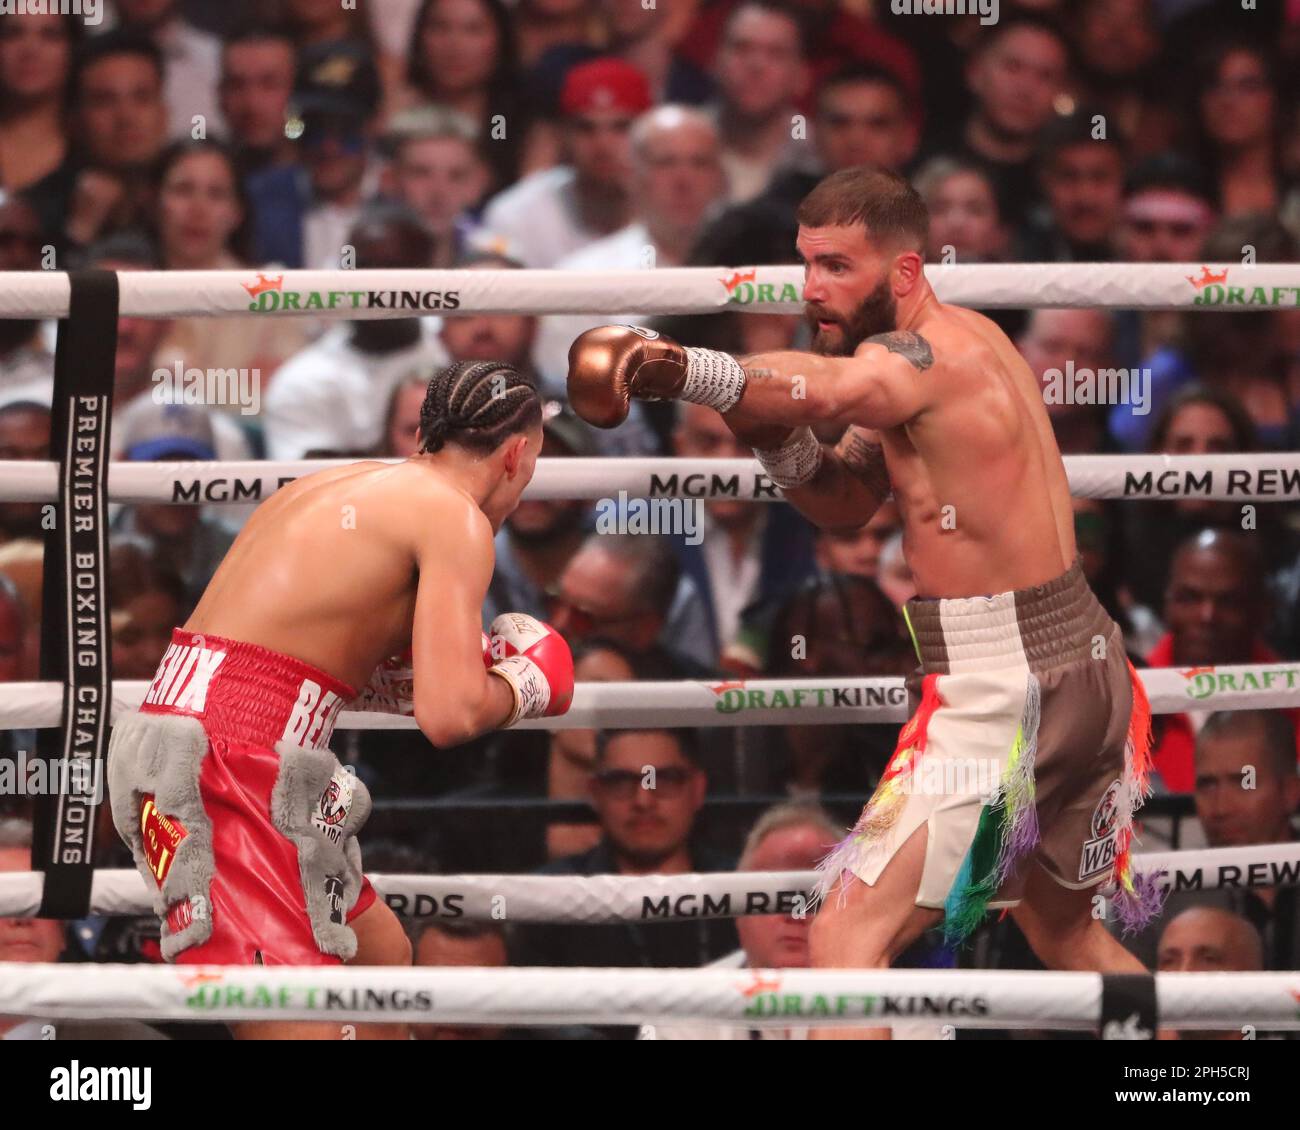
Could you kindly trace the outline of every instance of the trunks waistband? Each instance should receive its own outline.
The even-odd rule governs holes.
[[[1115,626],[1089,587],[1078,559],[1060,576],[1043,584],[992,596],[911,600],[904,608],[918,656],[926,672],[945,674],[1027,665],[1031,671],[1044,670],[1095,656],[1095,641],[1099,637],[1109,645]]]
[[[309,749],[327,748],[337,716],[345,704],[357,696],[355,690],[321,670],[296,659],[253,644],[177,629],[140,708],[145,713],[181,714],[201,719],[208,734],[272,748],[280,740]]]

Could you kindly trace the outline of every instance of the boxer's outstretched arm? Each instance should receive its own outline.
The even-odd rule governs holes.
[[[412,642],[414,666],[414,715],[421,730],[437,748],[457,746],[501,725],[514,713],[514,694],[505,680],[487,673],[482,658],[481,610],[492,575],[494,560],[492,530],[483,513],[467,504],[443,507],[427,524],[431,532],[417,547],[418,583]]]
[[[740,399],[726,415],[735,418],[738,429],[773,423],[793,427],[816,424],[855,425],[878,429],[898,426],[913,418],[929,404],[932,384],[921,375],[934,364],[933,352],[926,339],[911,331],[891,331],[865,340],[852,357],[836,358],[791,351],[753,355],[744,359],[745,385]]]

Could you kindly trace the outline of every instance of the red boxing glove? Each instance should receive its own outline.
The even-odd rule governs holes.
[[[572,700],[574,676],[572,655],[566,641],[550,626],[526,614],[506,613],[496,618],[490,626],[492,654],[501,658],[489,668],[490,672],[502,678],[510,685],[515,697],[515,709],[503,725],[508,727],[521,719],[565,714]]]

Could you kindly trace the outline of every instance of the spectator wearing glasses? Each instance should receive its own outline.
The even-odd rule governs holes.
[[[549,737],[546,795],[553,800],[582,800],[590,797],[596,758],[597,733],[594,729],[566,729],[550,730]],[[656,656],[635,656],[618,644],[607,640],[595,639],[575,649],[575,682],[596,683],[643,680],[669,681],[677,675]],[[602,830],[597,823],[573,824],[550,823],[546,833],[546,855],[551,859],[583,852],[595,847],[602,839]]]
[[[570,641],[579,643],[597,638],[613,639],[633,654],[664,657],[679,672],[678,677],[704,677],[716,669],[717,658],[711,647],[707,610],[697,588],[682,572],[667,538],[626,532],[589,535],[566,565],[552,593],[550,621]]]
[[[596,743],[590,792],[603,837],[590,851],[552,861],[538,872],[553,875],[657,875],[730,870],[734,863],[693,842],[696,822],[708,788],[705,775],[698,763],[694,730],[620,730],[599,733]],[[735,948],[737,939],[732,921],[724,919],[696,919],[679,922],[642,924],[629,922],[604,925],[530,925],[519,928],[514,963],[562,966],[684,967],[702,965]]]

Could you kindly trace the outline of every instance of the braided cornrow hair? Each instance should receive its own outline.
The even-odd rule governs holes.
[[[420,415],[419,437],[421,453],[437,453],[450,441],[480,452],[492,451],[509,436],[539,425],[541,421],[541,403],[532,379],[508,363],[496,361],[461,361],[440,369],[430,380]]]

